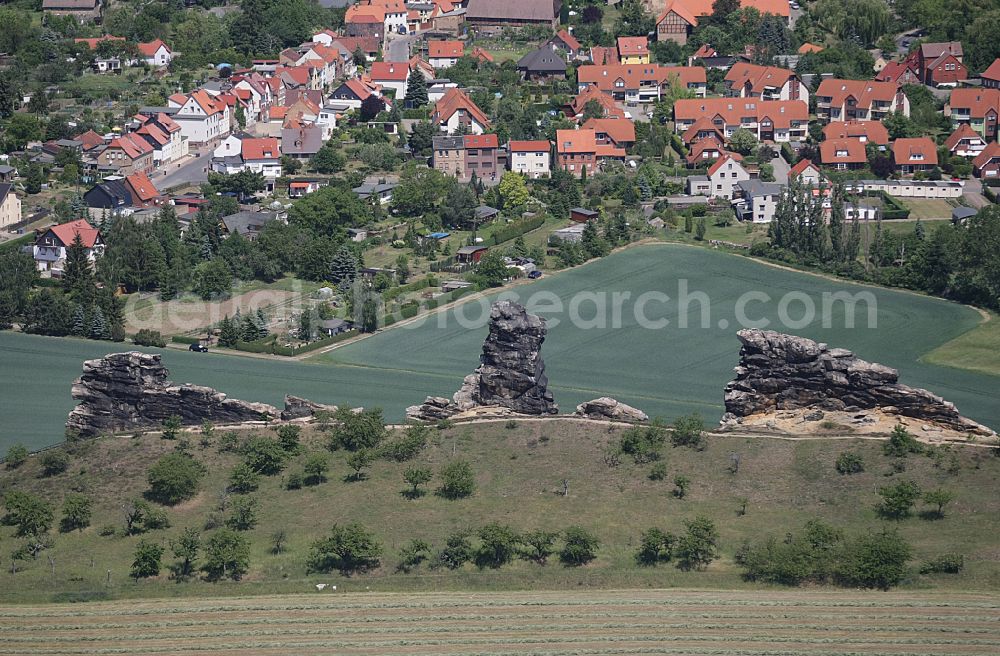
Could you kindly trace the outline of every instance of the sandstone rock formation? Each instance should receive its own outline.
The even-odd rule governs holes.
[[[898,383],[898,370],[858,358],[849,350],[829,346],[805,338],[768,331],[747,329],[737,332],[743,345],[740,351],[740,364],[735,368],[736,378],[725,387],[726,414],[722,423],[737,423],[742,417],[788,409],[812,408],[835,411],[880,409],[884,413],[904,416],[930,422],[955,430],[991,434],[989,429],[960,415],[954,405],[924,389],[914,388]]]
[[[335,413],[339,408],[334,405],[326,405],[310,401],[310,400],[290,395],[285,395],[284,400],[284,408],[279,417],[284,421],[288,421],[296,419],[309,418],[313,416],[318,412],[322,412]]]
[[[275,406],[232,399],[212,388],[194,385],[173,385],[168,379],[169,372],[161,363],[161,355],[136,352],[112,353],[100,359],[84,361],[82,376],[73,383],[72,397],[80,402],[69,415],[66,427],[82,436],[93,436],[103,433],[157,427],[170,416],[179,416],[184,425],[198,425],[207,420],[224,425],[270,419],[279,416]]]
[[[640,410],[609,397],[603,397],[580,404],[576,408],[576,415],[593,419],[632,422],[643,422],[648,420],[648,415]]]
[[[481,407],[505,408],[520,414],[535,415],[557,414],[558,410],[551,393],[547,389],[547,381],[540,349],[546,334],[545,322],[539,316],[528,314],[524,307],[512,301],[499,301],[491,307],[489,333],[484,343],[479,367],[464,379],[462,386],[450,401],[441,397],[428,397],[422,405],[407,408],[407,418],[432,422]]]

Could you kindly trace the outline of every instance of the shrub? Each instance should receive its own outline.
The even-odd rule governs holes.
[[[420,485],[428,483],[432,480],[433,474],[429,468],[415,467],[410,467],[404,473],[404,479],[406,483],[412,486],[411,489],[406,491],[407,498],[417,498],[423,494],[423,491],[419,489]]]
[[[674,535],[657,528],[651,528],[641,534],[640,545],[636,555],[637,561],[643,565],[655,565],[662,562],[669,562],[673,556],[673,549],[677,539]]]
[[[362,449],[352,453],[347,457],[346,461],[349,467],[355,472],[351,477],[351,480],[358,481],[364,480],[366,476],[363,470],[370,467],[375,460],[375,455],[373,451],[369,449]]]
[[[381,447],[380,454],[386,459],[398,462],[405,462],[417,456],[426,445],[430,431],[430,427],[419,425],[407,427],[402,437],[386,444]]]
[[[166,342],[165,340],[159,331],[144,328],[139,330],[133,338],[134,345],[145,346],[150,346],[162,348],[166,347]]]
[[[278,441],[264,436],[252,436],[242,450],[244,461],[253,471],[265,475],[272,475],[280,472],[284,465],[286,453]]]
[[[852,451],[845,451],[838,455],[835,466],[838,473],[847,475],[852,474],[864,472],[864,462],[862,456]]]
[[[27,460],[29,453],[26,447],[21,444],[14,444],[9,448],[5,458],[5,464],[8,469],[15,469],[21,466]]]
[[[260,476],[251,466],[244,462],[236,465],[230,475],[229,484],[229,489],[234,492],[243,494],[254,491],[259,487]]]
[[[919,571],[921,574],[944,573],[955,574],[960,572],[964,567],[964,555],[960,553],[947,553],[930,560],[924,562],[920,567]]]
[[[597,537],[580,526],[570,526],[564,533],[564,545],[560,553],[560,561],[566,565],[573,566],[582,566],[596,558],[596,552],[600,543]]]
[[[44,452],[40,459],[43,475],[47,477],[57,475],[64,472],[68,469],[70,461],[69,455],[64,451],[60,449],[56,449]]]
[[[63,506],[63,515],[60,525],[60,530],[64,532],[68,532],[75,529],[81,531],[85,528],[90,525],[92,514],[92,503],[91,499],[81,494],[75,493],[71,493],[66,496]]]
[[[301,426],[290,424],[285,424],[277,428],[278,441],[284,451],[290,454],[297,453],[300,446],[300,440]]]
[[[661,456],[661,450],[666,441],[666,431],[664,427],[655,422],[648,426],[639,426],[631,427],[624,431],[620,440],[620,451],[627,454],[631,455],[636,463],[644,463],[658,460]]]
[[[400,552],[400,562],[396,568],[397,572],[409,573],[427,559],[430,554],[430,546],[425,540],[413,539],[402,548]]]
[[[147,480],[150,486],[149,493],[150,498],[167,505],[173,505],[191,497],[196,493],[201,478],[205,472],[204,467],[188,455],[175,452],[161,457],[147,472]]]
[[[843,584],[853,587],[875,588],[887,590],[901,581],[905,572],[905,566],[911,555],[911,548],[894,529],[859,537],[847,546],[836,573],[837,579]]]
[[[893,430],[888,441],[883,446],[883,450],[886,455],[896,457],[905,457],[911,453],[918,454],[923,452],[923,445],[915,439],[915,437],[909,433],[903,425],[897,425]]]
[[[704,449],[704,444],[702,434],[705,429],[704,421],[698,413],[684,416],[676,420],[671,435],[671,442],[673,446],[685,446],[700,450]]]
[[[474,554],[472,546],[465,532],[459,532],[451,535],[447,538],[445,546],[437,556],[437,561],[439,565],[452,569],[457,569],[471,560]]]
[[[307,457],[303,467],[304,477],[303,481],[305,485],[314,486],[327,481],[326,475],[329,471],[329,463],[326,456],[322,453],[311,453]]]
[[[666,464],[661,462],[662,463],[656,463],[651,469],[648,475],[649,480],[656,481],[661,481],[665,479],[667,472]]]
[[[167,440],[172,440],[176,439],[179,432],[182,427],[182,420],[180,416],[176,415],[171,415],[162,422],[161,438]]]
[[[288,475],[284,485],[287,490],[295,490],[303,488],[303,476],[297,472],[293,472]]]
[[[879,488],[878,493],[882,499],[876,506],[877,512],[884,517],[894,519],[901,519],[909,516],[914,503],[921,497],[921,491],[919,485],[912,481],[901,481],[895,485]]]
[[[219,441],[219,448],[220,452],[236,452],[240,450],[240,435],[235,431],[227,431],[222,434]]]
[[[519,539],[513,529],[509,526],[494,522],[482,527],[477,533],[481,543],[475,552],[475,564],[481,568],[499,568],[511,561],[516,553]]]
[[[688,488],[690,484],[690,480],[687,476],[679,475],[674,478],[674,487],[673,494],[677,499],[682,499],[686,496]]]
[[[328,537],[319,539],[312,543],[307,561],[307,572],[329,572],[335,570],[346,576],[358,572],[366,572],[379,567],[382,553],[382,546],[372,533],[360,524],[354,523],[346,526],[334,525]]]
[[[331,447],[335,449],[342,448],[353,451],[378,447],[387,434],[381,408],[366,409],[358,413],[353,412],[350,408],[344,408],[337,411],[335,418],[338,423],[334,429],[331,438]]]
[[[548,558],[555,550],[554,544],[559,535],[559,533],[541,530],[530,532],[521,536],[520,541],[524,548],[521,554],[523,558],[530,560],[541,565],[545,564]]]
[[[164,549],[161,545],[144,540],[140,540],[136,548],[133,562],[131,568],[131,576],[136,579],[158,576],[160,567],[160,560],[162,557]]]
[[[475,491],[475,480],[474,473],[470,464],[463,460],[454,460],[442,468],[439,473],[441,484],[437,491],[442,497],[453,500],[470,496]]]

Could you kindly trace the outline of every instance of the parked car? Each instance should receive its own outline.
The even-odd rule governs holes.
[[[202,353],[208,353],[208,347],[200,343],[194,343],[189,346],[189,350],[192,351]]]
[[[529,272],[527,276],[530,279],[537,279],[542,277],[542,272],[538,270],[534,270],[530,272]]]

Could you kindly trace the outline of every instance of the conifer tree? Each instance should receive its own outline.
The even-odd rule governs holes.
[[[414,68],[410,73],[407,80],[407,92],[404,101],[407,107],[419,107],[428,104],[428,95],[426,78],[418,69]]]
[[[353,282],[357,275],[358,269],[358,261],[350,249],[345,245],[335,254],[330,268],[331,280],[338,285],[345,283],[349,285]]]
[[[100,307],[95,307],[92,313],[91,317],[89,335],[91,339],[102,340],[110,338],[110,332],[103,312]]]

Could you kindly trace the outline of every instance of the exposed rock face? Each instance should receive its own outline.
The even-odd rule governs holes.
[[[223,424],[231,424],[270,419],[278,416],[278,410],[271,405],[230,399],[224,394],[208,387],[193,385],[173,385],[168,379],[169,372],[161,363],[161,355],[136,352],[108,354],[100,359],[84,361],[82,376],[73,383],[72,396],[80,402],[70,414],[66,426],[82,436],[93,436],[101,433],[157,427],[168,417],[178,415],[184,425],[197,425],[207,420]]]
[[[736,378],[725,387],[726,414],[722,423],[738,422],[741,417],[787,409],[814,408],[835,411],[878,408],[887,413],[925,420],[956,430],[990,434],[990,429],[960,415],[954,405],[924,389],[914,388],[898,383],[898,370],[857,358],[850,350],[835,348],[805,338],[768,331],[747,329],[737,332],[742,344],[739,365],[735,368]]]
[[[338,407],[334,405],[326,405],[310,401],[310,400],[290,395],[286,395],[284,399],[284,408],[281,413],[280,418],[284,421],[312,417],[318,412],[324,412],[333,413],[337,411]]]
[[[640,410],[609,397],[603,397],[580,404],[576,408],[576,415],[593,419],[632,422],[643,422],[648,420],[648,415]]]
[[[425,421],[438,420],[481,407],[495,407],[506,408],[520,414],[537,415],[555,414],[559,411],[548,388],[540,349],[547,333],[544,319],[527,313],[523,306],[511,301],[499,301],[491,307],[489,333],[484,343],[480,366],[464,380],[462,386],[450,402],[440,397],[428,397],[422,405],[407,408],[407,418]]]

